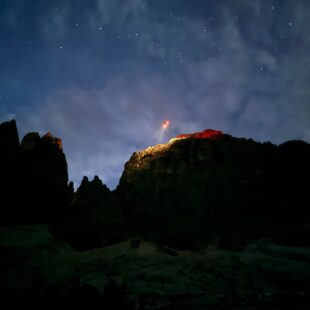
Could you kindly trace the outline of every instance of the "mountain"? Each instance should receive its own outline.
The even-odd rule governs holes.
[[[65,156],[63,152],[61,139],[53,137],[49,132],[41,138],[38,133],[29,133],[19,142],[16,124],[14,120],[0,125],[0,141],[1,145],[0,158],[1,181],[0,194],[1,215],[0,220],[1,225],[31,224],[38,223],[49,223],[57,220],[67,204],[68,196],[68,181],[67,164]]]
[[[0,294],[9,299],[10,304],[15,300],[53,300],[66,298],[74,301],[97,301],[107,308],[136,309],[294,309],[308,309],[310,300],[309,271],[310,210],[309,205],[310,145],[302,141],[290,141],[278,146],[268,142],[259,144],[251,139],[237,138],[212,129],[196,133],[179,135],[168,142],[134,153],[126,164],[119,185],[115,191],[110,191],[96,175],[92,181],[85,177],[75,193],[71,182],[68,186],[67,164],[61,140],[48,133],[42,137],[37,133],[28,133],[20,143],[15,121],[0,124]]]
[[[167,143],[154,146],[133,154],[126,164],[119,185],[112,193],[97,176],[91,182],[85,177],[75,194],[71,183],[68,187],[67,163],[62,148],[62,141],[49,133],[42,137],[37,133],[29,133],[19,142],[15,120],[0,125],[1,157],[1,167],[2,171],[0,192],[2,225],[45,223],[52,224],[54,233],[60,238],[69,241],[76,249],[88,249],[115,243],[132,236],[138,236],[176,248],[196,250],[210,246],[214,246],[225,249],[241,249],[251,242],[264,238],[286,245],[304,246],[309,245],[310,235],[310,199],[308,194],[310,170],[310,145],[302,141],[290,141],[278,146],[268,143],[259,143],[249,139],[232,137],[219,131],[209,129],[202,132],[178,135]]]
[[[218,131],[207,130],[200,133],[180,135],[166,143],[150,147],[142,151],[134,153],[126,165],[115,195],[121,200],[123,215],[129,227],[130,233],[146,236],[152,240],[162,241],[174,247],[194,249],[212,244],[226,248],[241,248],[250,242],[262,238],[268,238],[287,244],[301,245],[309,243],[310,232],[309,228],[310,218],[310,197],[308,192],[310,171],[310,145],[301,141],[291,141],[278,146],[268,143],[259,143],[250,139],[236,138]]]

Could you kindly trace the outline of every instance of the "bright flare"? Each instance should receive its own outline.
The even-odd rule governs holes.
[[[170,124],[170,121],[168,120],[164,120],[161,125],[161,129],[159,131],[156,136],[157,136],[158,141],[161,141],[164,133],[168,128]]]
[[[170,123],[170,121],[169,120],[165,120],[162,124],[162,129],[165,130],[169,127]]]

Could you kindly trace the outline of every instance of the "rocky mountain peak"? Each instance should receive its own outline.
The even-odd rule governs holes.
[[[43,136],[42,139],[45,141],[47,141],[51,143],[52,144],[56,145],[59,150],[62,150],[62,141],[60,138],[56,137],[55,137],[50,133],[49,132]]]
[[[44,135],[41,138],[38,132],[30,132],[24,136],[21,142],[21,149],[25,151],[29,151],[29,150],[33,149],[34,146],[40,144],[45,144],[52,145],[56,146],[56,150],[63,151],[62,145],[62,141],[59,137],[55,137],[50,133],[49,132]]]
[[[60,212],[67,203],[68,191],[68,179],[67,164],[65,156],[62,150],[61,139],[55,137],[49,133],[42,137],[37,132],[32,132],[25,135],[20,145],[15,120],[0,124],[0,143],[1,147],[0,158],[0,168],[1,172],[0,183],[0,224],[11,225],[18,223],[26,224],[52,221],[58,217]]]
[[[207,129],[201,132],[198,132],[190,134],[181,134],[177,135],[175,139],[183,139],[187,138],[202,139],[207,139],[219,137],[223,135],[223,132],[221,131],[211,129]]]
[[[8,149],[12,150],[16,150],[19,146],[19,140],[17,128],[15,120],[10,120],[12,121],[5,122],[0,124],[0,132],[1,150],[6,151],[8,151]]]
[[[145,158],[145,157],[162,155],[166,153],[169,153],[171,150],[175,145],[175,143],[183,143],[179,141],[181,140],[192,139],[218,139],[222,137],[224,135],[222,131],[215,130],[211,129],[207,129],[203,131],[190,134],[180,134],[173,138],[169,140],[169,142],[162,144],[158,144],[154,146],[150,146],[143,150],[138,152],[135,152],[132,157],[132,159],[141,159]]]
[[[152,237],[168,240],[174,245],[181,240],[185,248],[196,241],[209,243],[211,236],[218,237],[225,243],[227,239],[232,243],[234,238],[239,245],[259,236],[266,236],[285,239],[284,235],[304,226],[305,219],[310,217],[308,205],[309,197],[306,187],[309,168],[310,145],[300,141],[293,142],[278,146],[268,143],[260,143],[249,139],[232,137],[219,131],[206,130],[199,133],[179,135],[165,144],[156,145],[139,152],[134,153],[126,164],[116,194],[120,197],[124,215],[127,220],[135,229],[148,232]],[[155,232],[161,237],[151,235]],[[300,235],[307,234],[300,231]]]

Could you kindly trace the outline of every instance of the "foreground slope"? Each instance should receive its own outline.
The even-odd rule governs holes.
[[[142,240],[133,240],[91,251],[77,252],[64,245],[56,242],[43,225],[0,229],[0,244],[1,250],[5,249],[6,256],[0,255],[1,276],[0,289],[7,294],[19,295],[26,291],[31,293],[33,297],[43,297],[56,298],[68,291],[72,293],[72,289],[78,290],[78,293],[88,292],[91,287],[101,292],[112,283],[117,287],[124,286],[127,297],[141,309],[288,309],[292,306],[305,310],[310,295],[310,248],[303,248],[278,246],[266,243],[249,245],[244,251],[235,252],[210,249],[198,252],[180,251],[166,247],[160,247]],[[123,297],[116,295],[112,303],[117,304],[117,299]]]

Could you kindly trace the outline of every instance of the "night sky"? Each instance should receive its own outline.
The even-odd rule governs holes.
[[[43,134],[49,131],[62,139],[69,166],[69,177],[78,185],[83,175],[91,177],[96,174],[113,189],[117,184],[125,163],[133,152],[157,143],[155,136],[163,120],[171,119],[171,126],[164,136],[164,142],[178,133],[200,131],[211,127],[239,137],[250,137],[260,141],[270,141],[277,144],[292,139],[310,140],[310,0],[304,0],[89,0],[85,1],[73,0],[0,0],[0,122],[16,118],[21,139],[26,132],[37,131]]]

